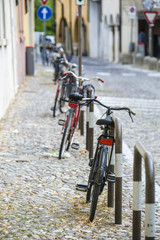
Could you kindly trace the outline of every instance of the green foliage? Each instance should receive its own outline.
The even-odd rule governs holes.
[[[50,7],[52,10],[52,17],[48,20],[46,22],[46,35],[53,35],[51,36],[55,35],[55,26],[54,9],[54,1],[56,0],[48,0],[46,4],[46,6]],[[35,31],[42,32],[44,31],[44,21],[40,20],[37,15],[37,11],[39,7],[43,6],[42,2],[40,1],[42,0],[35,0]]]

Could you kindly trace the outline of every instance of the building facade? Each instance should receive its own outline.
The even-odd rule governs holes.
[[[125,63],[132,62],[135,53],[141,51],[138,40],[139,36],[139,33],[143,30],[146,37],[145,50],[144,55],[149,55],[149,25],[146,20],[144,14],[145,10],[143,6],[142,1],[136,0],[89,0],[89,21],[90,29],[89,42],[90,56],[93,57],[105,59],[117,62],[121,61]],[[160,17],[158,17],[155,22],[154,26],[152,26],[152,42],[151,47],[153,56],[160,58],[160,28],[158,27],[160,22]],[[154,4],[152,11],[157,11],[160,15],[160,6]]]
[[[33,24],[26,18],[28,18],[26,8],[27,8],[29,13],[29,7],[33,6],[32,7],[32,20],[33,18],[33,9],[34,0],[1,0],[0,3],[0,70],[1,74],[0,87],[0,120],[5,113],[7,109],[9,104],[14,97],[17,92],[18,88],[24,80],[26,73],[26,45],[32,31],[32,37],[33,35]],[[28,26],[32,26],[30,33],[27,32]]]
[[[56,43],[58,44],[62,44],[66,51],[73,51],[76,56],[78,53],[78,15],[79,15],[78,11],[78,7],[75,3],[75,0],[56,0]],[[89,47],[89,43],[88,39],[89,35],[89,31],[88,12],[88,1],[86,1],[84,6],[82,6],[82,51],[83,55],[88,55]]]

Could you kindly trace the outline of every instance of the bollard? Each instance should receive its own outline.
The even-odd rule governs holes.
[[[88,144],[89,158],[93,158],[93,150],[94,134],[94,102],[91,102],[89,106],[89,121],[88,134],[87,132],[88,136]],[[89,98],[92,98],[92,89],[88,89],[88,92]]]
[[[122,126],[120,120],[112,114],[112,118],[114,121],[115,126],[114,127],[115,145],[115,224],[122,224],[122,164],[123,166],[122,157]]]
[[[115,224],[122,224],[122,127],[120,122],[118,118],[116,118],[115,121],[115,129],[116,133],[115,134],[116,138],[115,151]]]
[[[84,135],[84,109],[82,106],[80,113],[79,125],[80,127],[80,134],[83,135]]]
[[[114,207],[114,183],[108,182],[108,207]],[[115,158],[115,145],[113,146],[112,157],[110,166],[110,170],[113,172],[114,172]],[[114,130],[110,130],[109,134],[110,136],[114,136]],[[109,152],[108,156],[110,156],[111,152],[111,148],[109,148]]]
[[[87,106],[86,109],[86,150],[90,151],[89,150],[88,142],[89,142],[88,138],[89,124],[89,106]],[[88,94],[89,94],[87,90],[87,99],[89,96]]]
[[[132,239],[135,240],[140,240],[141,238],[141,184],[142,186],[141,174],[142,158],[144,159],[145,165],[146,184],[145,191],[145,240],[154,240],[155,238],[155,193],[154,172],[154,168],[152,158],[150,153],[146,151],[144,147],[139,143],[136,143],[134,150],[134,157],[133,178],[133,220]]]

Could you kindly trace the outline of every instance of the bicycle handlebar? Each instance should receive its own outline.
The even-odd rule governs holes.
[[[136,113],[131,109],[127,107],[114,107],[108,106],[102,103],[98,100],[95,98],[83,98],[83,95],[82,95],[78,93],[73,93],[69,95],[69,97],[70,101],[74,101],[79,102],[79,101],[86,102],[83,104],[87,104],[85,103],[89,104],[93,101],[97,103],[103,107],[108,109],[108,114],[111,114],[112,112],[112,110],[117,111],[124,110],[128,112],[130,117],[131,117],[132,121],[133,121],[131,114],[132,115],[136,115]]]
[[[82,101],[92,101],[96,102],[102,106],[108,109],[109,110],[125,110],[134,115],[136,115],[136,113],[131,109],[127,107],[114,107],[108,106],[102,103],[98,100],[94,98],[82,98]]]
[[[103,79],[98,77],[99,78],[94,79],[91,79],[80,76],[78,76],[74,73],[71,71],[67,71],[69,72],[65,72],[64,75],[65,75],[64,78],[68,76],[67,75],[71,74],[76,80],[80,80],[81,82],[93,80],[97,80],[103,83],[104,83],[104,80]]]

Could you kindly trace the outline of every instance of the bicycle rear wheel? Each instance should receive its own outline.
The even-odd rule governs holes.
[[[100,149],[98,149],[95,154],[94,158],[90,164],[91,164],[90,172],[89,175],[88,180],[88,184],[86,198],[86,203],[90,202],[91,200],[91,194],[93,190],[94,180],[95,182],[95,176],[97,171],[98,165],[97,167],[100,151]]]
[[[106,168],[107,156],[107,152],[106,148],[101,148],[101,150],[99,156],[99,161],[98,168],[96,173],[95,178],[91,200],[90,215],[89,220],[92,222],[94,219],[97,206],[98,200],[99,195],[102,193],[105,183],[105,174]]]
[[[63,134],[60,147],[59,154],[59,159],[63,158],[65,151],[68,150],[70,142],[70,138],[71,126],[72,118],[74,109],[70,109],[67,118],[65,125]]]

